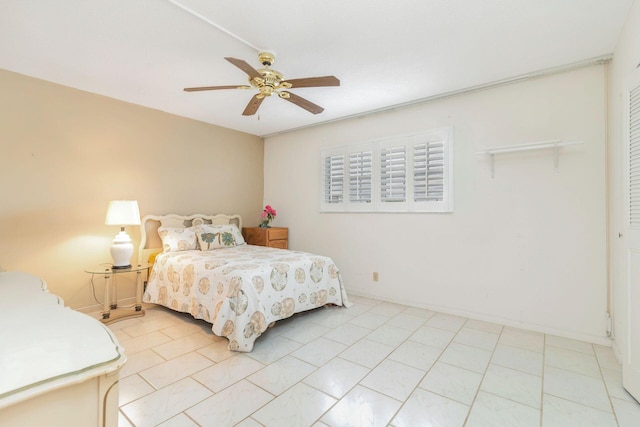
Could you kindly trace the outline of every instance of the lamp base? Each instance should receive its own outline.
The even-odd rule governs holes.
[[[116,270],[121,269],[127,269],[132,267],[130,262],[133,252],[133,245],[131,239],[122,227],[121,231],[114,237],[110,250],[113,260],[112,269]]]

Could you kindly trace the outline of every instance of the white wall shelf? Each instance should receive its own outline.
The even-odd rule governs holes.
[[[530,151],[548,149],[553,149],[554,174],[555,172],[556,176],[559,172],[559,148],[566,146],[582,144],[585,142],[583,141],[568,141],[553,140],[549,141],[541,141],[528,144],[508,146],[484,150],[476,153],[479,155],[487,155],[490,157],[491,167],[491,177],[495,178],[495,163],[494,158],[496,154],[502,154],[526,151]]]

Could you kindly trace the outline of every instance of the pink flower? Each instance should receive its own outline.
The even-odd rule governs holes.
[[[262,227],[267,227],[269,226],[269,222],[273,220],[276,216],[276,210],[271,207],[270,205],[266,205],[264,209],[261,214],[262,221],[261,226]]]

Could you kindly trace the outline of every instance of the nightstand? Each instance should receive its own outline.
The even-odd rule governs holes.
[[[263,246],[284,249],[288,249],[288,228],[280,227],[261,228],[259,227],[246,227],[248,228],[243,228],[242,233],[247,244]]]
[[[106,324],[126,318],[144,316],[145,312],[142,308],[142,294],[143,290],[142,273],[148,270],[149,265],[139,265],[124,269],[113,269],[111,265],[107,264],[102,264],[84,271],[93,275],[103,275],[105,281],[103,309],[101,321]],[[136,273],[136,294],[135,305],[133,309],[122,309],[122,311],[111,313],[111,310],[117,309],[117,283],[114,287],[111,280],[116,278],[114,276],[128,273]]]

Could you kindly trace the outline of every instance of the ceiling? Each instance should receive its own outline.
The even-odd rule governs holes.
[[[633,0],[274,0],[270,2],[197,0],[0,0],[0,68],[259,136],[269,135],[408,103],[541,71],[588,61],[611,55]],[[241,116],[255,90],[227,90],[185,93],[184,86],[247,85],[247,76],[223,57],[241,58],[256,68],[261,68],[256,55],[264,49],[277,55],[272,68],[290,78],[336,75],[341,81],[340,87],[290,89],[294,93],[326,108],[317,116],[275,96],[266,98],[255,116]]]

